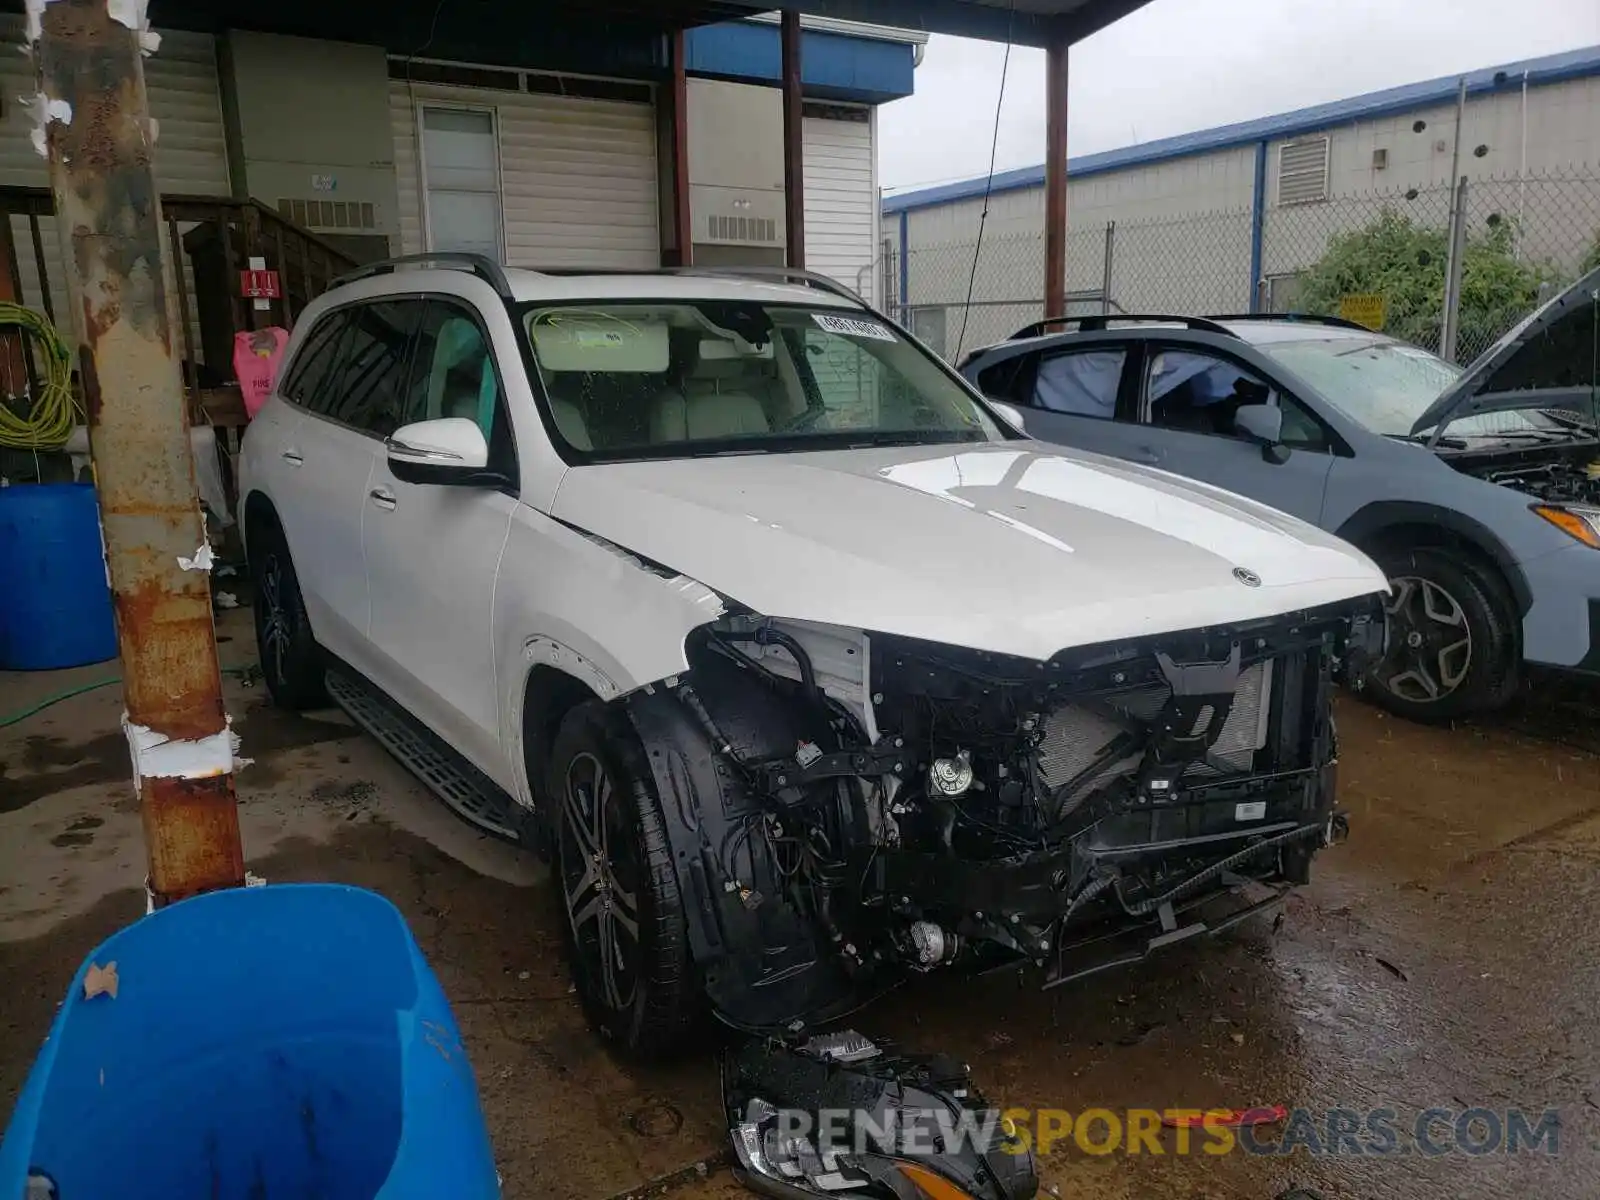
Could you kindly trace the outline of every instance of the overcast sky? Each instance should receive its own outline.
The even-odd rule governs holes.
[[[1069,155],[1093,153],[1407,83],[1600,43],[1600,0],[1154,0],[1147,6],[1072,48],[1069,75]],[[934,36],[915,78],[915,95],[880,109],[880,183],[887,188],[913,187],[986,174],[1005,47],[997,44]],[[1041,163],[1044,156],[1044,52],[1019,48],[1012,50],[996,155],[998,170]]]

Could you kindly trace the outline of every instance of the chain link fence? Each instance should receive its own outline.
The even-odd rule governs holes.
[[[1045,251],[1043,233],[984,237],[980,245],[973,241],[910,249],[906,263],[904,295],[894,298],[903,320],[920,339],[954,363],[972,349],[1001,341],[1023,326],[1042,319]],[[1101,312],[1106,238],[1104,229],[1076,228],[1069,230],[1067,252],[1068,279],[1084,284],[1068,302],[1071,316]],[[890,294],[900,291],[897,281]]]
[[[1258,264],[1253,260],[1253,213],[1247,208],[1148,220],[1073,225],[1067,237],[1069,316],[1103,313],[1232,314],[1259,311],[1346,315],[1438,353],[1444,346],[1446,280],[1455,220],[1454,188],[1439,186],[1341,196],[1318,202],[1268,207],[1262,214]],[[1455,358],[1468,363],[1547,297],[1600,261],[1600,170],[1469,181],[1462,206],[1462,275],[1456,319]],[[1041,232],[910,248],[902,271],[897,247],[882,259],[883,294],[918,336],[952,361],[1047,315],[1043,312],[1044,240]]]

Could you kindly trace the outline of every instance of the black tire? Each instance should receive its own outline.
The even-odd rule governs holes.
[[[1425,723],[1442,723],[1491,711],[1512,698],[1519,680],[1520,654],[1516,614],[1504,587],[1493,574],[1467,557],[1440,547],[1413,547],[1381,550],[1374,557],[1391,581],[1392,594],[1385,599],[1385,653],[1367,673],[1364,690],[1376,703],[1399,716]]]
[[[276,522],[264,522],[252,532],[249,544],[249,564],[255,592],[254,614],[259,662],[268,691],[277,707],[295,711],[325,707],[328,701],[325,685],[326,665],[324,653],[314,640],[287,544]]]
[[[619,714],[597,701],[581,704],[564,718],[553,744],[546,794],[549,799],[556,900],[573,981],[589,1022],[614,1047],[637,1058],[663,1058],[684,1050],[685,1038],[699,1018],[702,994],[688,947],[684,910],[653,781],[637,738]]]

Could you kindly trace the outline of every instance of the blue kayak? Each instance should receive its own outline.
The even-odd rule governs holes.
[[[218,892],[183,901],[148,916],[103,942],[80,968],[17,1103],[0,1151],[0,1196],[66,1200],[412,1200],[495,1200],[500,1191],[474,1078],[444,995],[398,910],[374,892],[334,885],[275,885]]]

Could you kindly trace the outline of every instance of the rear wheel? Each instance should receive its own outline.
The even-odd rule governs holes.
[[[1442,548],[1418,547],[1381,553],[1376,557],[1389,578],[1392,592],[1385,600],[1385,651],[1368,672],[1366,686],[1373,699],[1397,715],[1425,722],[1442,722],[1486,711],[1505,703],[1515,689],[1519,656],[1514,613],[1497,580],[1474,563]]]
[[[249,563],[255,590],[254,614],[259,662],[269,692],[277,706],[296,711],[326,706],[324,655],[313,637],[287,544],[277,524],[267,523],[253,531],[249,545]]]
[[[566,716],[554,742],[547,795],[555,810],[552,816],[562,926],[575,985],[590,1023],[619,1049],[641,1057],[660,1057],[682,1048],[682,1038],[697,1017],[699,1002],[677,881],[649,769],[631,729],[601,703],[591,701]]]

